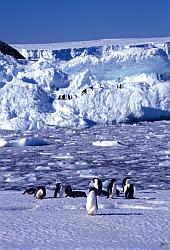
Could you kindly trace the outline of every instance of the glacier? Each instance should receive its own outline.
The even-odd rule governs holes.
[[[13,45],[27,60],[17,60],[7,55],[0,54],[0,129],[11,130],[35,130],[49,127],[49,126],[72,127],[85,127],[92,126],[96,124],[111,124],[170,119],[170,38],[157,38],[153,39],[123,39],[90,41],[86,42],[41,45]]]

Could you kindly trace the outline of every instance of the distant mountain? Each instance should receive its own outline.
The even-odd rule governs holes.
[[[15,58],[16,59],[24,59],[26,58],[22,55],[15,49],[6,43],[0,40],[0,52],[4,54],[5,55],[9,55]]]

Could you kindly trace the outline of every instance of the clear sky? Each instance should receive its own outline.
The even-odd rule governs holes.
[[[42,43],[55,42],[76,41],[109,38],[164,37],[170,36],[170,0],[0,0],[0,40],[10,43]]]

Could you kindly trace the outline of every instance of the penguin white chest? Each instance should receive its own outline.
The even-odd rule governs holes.
[[[127,179],[124,187],[124,193],[126,193],[127,189],[130,187],[131,181],[130,179]]]
[[[64,193],[64,190],[63,185],[61,185],[58,196],[59,198],[63,197]]]
[[[43,197],[43,190],[41,189],[39,189],[36,194],[36,198],[38,199],[42,199]]]
[[[128,188],[129,188],[130,184],[126,184],[124,187],[124,193],[126,193]]]
[[[97,199],[94,191],[90,191],[87,197],[86,208],[88,215],[95,215],[97,211],[98,208],[97,203]]]
[[[116,195],[116,184],[114,183],[112,187],[111,193],[109,197],[112,198],[114,198]]]

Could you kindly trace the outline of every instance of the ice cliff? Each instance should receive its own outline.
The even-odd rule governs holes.
[[[128,42],[114,44],[100,43],[83,45],[77,44],[77,48],[72,46],[65,48],[54,48],[52,47],[36,49],[20,45],[20,51],[28,60],[17,60],[8,55],[4,55],[0,52],[0,128],[11,130],[33,130],[44,128],[50,126],[75,126],[73,127],[89,126],[97,124],[113,124],[121,122],[131,122],[146,121],[164,119],[170,119],[170,63],[169,59],[170,49],[170,39],[163,42],[157,41],[155,38],[154,42],[134,43],[129,44]]]

